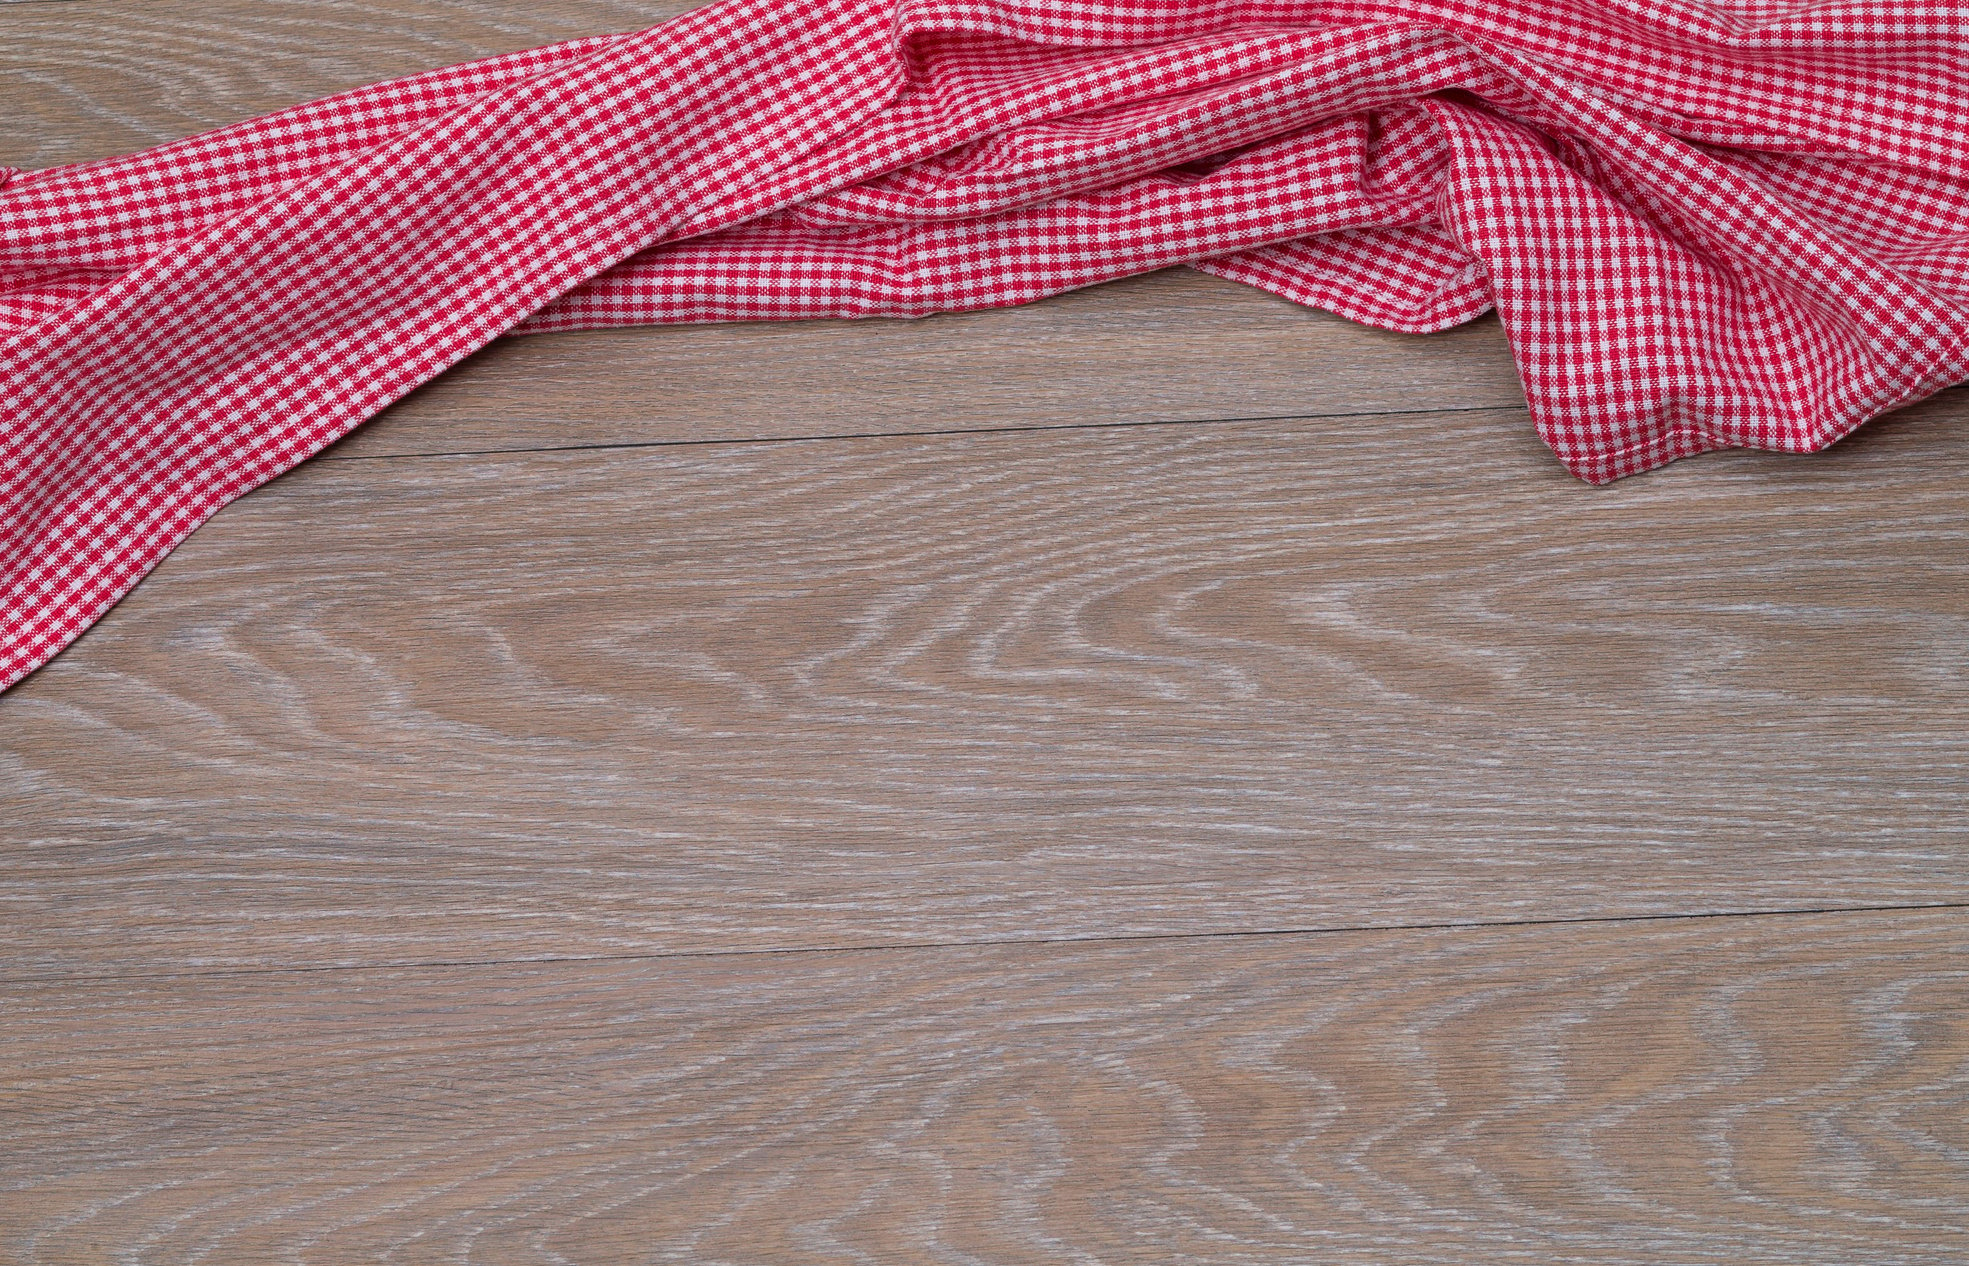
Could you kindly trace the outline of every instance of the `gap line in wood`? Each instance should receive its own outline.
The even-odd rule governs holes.
[[[66,974],[0,975],[0,985],[42,984],[81,979],[93,984],[126,981],[159,981],[190,978],[220,978],[327,973],[599,964],[675,960],[703,960],[776,956],[939,951],[1048,946],[1145,946],[1184,941],[1260,940],[1344,935],[1499,930],[1526,928],[1695,922],[1746,919],[1925,913],[1969,909],[1969,902],[1803,907],[1769,910],[1749,909],[1630,915],[1421,922],[1398,924],[1343,924],[1289,928],[1230,929],[1218,931],[896,942],[885,944],[852,944],[686,950],[557,956],[411,960],[369,963],[197,969],[91,975],[80,978]]]
[[[1197,418],[1173,418],[981,427],[977,426],[899,431],[860,431],[804,435],[688,438],[459,450],[337,454],[332,447],[317,456],[313,461],[374,461],[454,457],[516,456],[537,453],[557,453],[767,444],[780,444],[949,437],[971,435],[1011,435],[1058,432],[1099,431],[1168,427],[1353,420],[1440,414],[1525,413],[1523,406],[1484,405],[1443,409],[1428,408]]]

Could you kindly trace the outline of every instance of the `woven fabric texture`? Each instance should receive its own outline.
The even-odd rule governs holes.
[[[1390,330],[1437,331],[1495,308],[1511,340],[1536,429],[1570,471],[1600,483],[1717,447],[1818,450],[1867,419],[1969,377],[1969,6],[1865,0],[1388,0],[725,0],[644,32],[590,38],[364,88],[120,159],[0,176],[0,689],[59,652],[217,508],[323,448],[414,387],[500,334],[638,323],[913,315],[1011,304],[1174,263],[1190,265]]]

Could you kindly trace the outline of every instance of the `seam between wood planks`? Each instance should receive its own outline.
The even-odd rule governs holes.
[[[944,428],[899,431],[862,431],[809,435],[775,435],[630,441],[467,450],[443,450],[424,452],[338,455],[330,447],[311,460],[317,462],[361,462],[458,457],[512,456],[525,454],[742,445],[789,444],[857,440],[1010,435],[1018,434],[1308,421],[1323,421],[1446,414],[1528,413],[1523,405],[1485,405],[1304,414],[1262,415],[1191,419],[1158,419]],[[483,423],[490,420],[465,416],[457,420],[462,423]]]
[[[1621,925],[1817,916],[1900,914],[1969,909],[1969,901],[1855,906],[1815,906],[1768,910],[1706,911],[1631,915],[1453,921],[1228,930],[1190,933],[1161,933],[899,942],[858,945],[828,945],[505,958],[409,960],[377,963],[180,970],[146,973],[0,975],[0,986],[67,982],[79,987],[115,982],[223,977],[631,962],[671,960],[974,949],[978,948],[1152,944],[1170,942],[1300,938],[1332,935],[1399,934],[1429,931],[1469,931],[1593,925]]]

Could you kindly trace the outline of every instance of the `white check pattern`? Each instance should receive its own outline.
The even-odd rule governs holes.
[[[1018,303],[1132,273],[1184,263],[1391,330],[1436,331],[1496,308],[1511,339],[1537,430],[1569,470],[1598,483],[1722,446],[1814,451],[1882,412],[1969,377],[1969,4],[1768,0],[725,0],[645,32],[580,40],[379,84],[123,158],[0,177],[0,688],[56,654],[219,507],[321,449],[420,383],[500,334],[638,323],[920,314]]]

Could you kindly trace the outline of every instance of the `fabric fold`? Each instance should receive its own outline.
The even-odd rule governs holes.
[[[1495,308],[1509,336],[1537,431],[1570,471],[1600,483],[1712,448],[1822,449],[1871,417],[1969,377],[1969,6],[1611,0],[1530,3],[1175,0],[725,0],[644,32],[596,37],[381,83],[127,157],[0,178],[0,688],[60,651],[217,508],[323,448],[413,388],[500,334],[654,322],[905,316],[1011,304],[1171,264],[1189,265],[1392,330],[1440,330]]]

